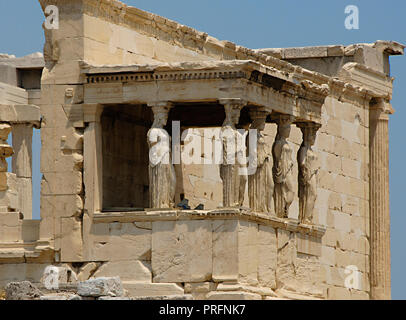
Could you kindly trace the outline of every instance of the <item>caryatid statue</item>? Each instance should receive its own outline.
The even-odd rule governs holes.
[[[274,203],[276,215],[281,218],[288,218],[289,208],[294,198],[293,168],[292,149],[287,140],[289,137],[291,130],[291,125],[293,121],[293,117],[288,115],[281,115],[278,120],[278,126],[276,138],[272,148],[273,160],[274,195]]]
[[[164,128],[167,122],[169,112],[171,105],[167,103],[162,103],[158,104],[153,104],[152,108],[154,116],[154,120],[151,129],[148,131],[147,136],[149,148],[149,190],[150,208],[173,208],[174,206],[176,185],[176,174],[172,163],[171,150],[171,139],[168,133]]]
[[[320,168],[317,155],[313,150],[313,146],[315,142],[317,130],[320,128],[320,124],[310,123],[303,123],[298,125],[303,133],[303,141],[297,155],[299,173],[298,177],[299,213],[299,219],[300,223],[313,224],[313,215],[315,204],[317,197],[317,175]]]
[[[239,133],[236,127],[239,121],[240,111],[243,105],[243,102],[239,100],[234,101],[234,99],[225,99],[224,106],[226,116],[220,132],[220,139],[222,143],[223,155],[223,160],[221,165],[220,163],[220,176],[223,182],[223,207],[242,207],[244,200],[244,196],[247,179],[247,168],[244,162],[246,155],[245,134]]]
[[[266,118],[269,112],[262,110],[254,110],[249,112],[252,122],[250,129],[255,129],[257,131],[256,166],[256,170],[254,174],[248,175],[248,191],[250,208],[256,212],[262,212],[270,214],[274,214],[272,207],[274,188],[274,184],[272,174],[272,154],[271,147],[265,141],[263,131],[265,127]],[[252,150],[251,151],[252,146],[250,144],[250,155]]]

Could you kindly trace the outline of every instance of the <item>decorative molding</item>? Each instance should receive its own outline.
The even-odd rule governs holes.
[[[314,236],[320,238],[324,235],[326,228],[320,225],[314,225],[300,224],[298,220],[280,218],[262,213],[252,212],[248,210],[231,208],[222,208],[211,210],[201,210],[197,211],[191,210],[160,210],[154,209],[143,211],[109,212],[94,213],[93,220],[94,223],[110,223],[114,222],[129,223],[147,221],[168,221],[191,220],[202,220],[206,219],[215,220],[221,220],[238,219],[256,222],[263,225],[268,225],[272,227]]]
[[[219,103],[225,106],[228,105],[233,106],[231,107],[241,108],[247,105],[247,103],[245,100],[238,98],[224,98],[219,100]]]
[[[253,61],[248,61],[234,60],[225,62],[223,61],[191,63],[153,65],[139,66],[108,66],[92,67],[85,63],[82,63],[82,71],[86,76],[86,82],[89,84],[103,84],[149,82],[215,80],[238,79],[243,79],[290,95],[295,94],[299,97],[318,102],[323,103],[325,98],[329,93],[329,87],[325,84],[320,85],[307,79],[302,79],[297,81],[293,78],[283,74],[279,71],[262,65]]]
[[[351,62],[344,65],[341,69],[339,73],[339,78],[344,81],[352,84],[355,86],[361,87],[371,91],[371,93],[374,92],[373,97],[385,97],[389,100],[391,100],[393,85],[393,81],[394,79],[381,72],[375,70],[371,68],[358,63]]]
[[[49,254],[53,255],[54,251],[53,242],[46,240],[40,240],[32,242],[0,242],[0,263],[4,259],[9,263],[16,259],[26,262],[28,258],[34,261],[38,258],[42,261],[43,260],[43,256]],[[46,260],[48,261],[52,260],[51,258]]]
[[[41,127],[40,126],[41,118],[40,108],[35,105],[30,105],[26,104],[22,105],[17,104],[13,105],[4,104],[0,104],[0,122],[6,122],[12,124],[20,124],[24,123],[27,124],[31,124],[37,128]]]
[[[154,73],[148,72],[141,72],[127,73],[116,75],[113,73],[109,74],[91,75],[87,75],[86,79],[87,83],[109,83],[132,82],[162,81],[198,80],[219,79],[228,79],[247,78],[247,75],[243,72],[229,71],[231,72],[223,71],[216,72],[202,71],[174,71],[172,72],[159,72]]]
[[[92,66],[82,61],[82,71],[86,76],[87,84],[108,83],[127,83],[161,81],[178,81],[232,79],[244,79],[273,89],[277,91],[284,91],[288,93],[296,92],[295,94],[308,100],[315,100],[323,103],[326,96],[331,95],[348,102],[355,101],[359,105],[366,106],[372,98],[388,98],[388,94],[371,87],[366,87],[344,81],[337,78],[333,78],[295,66],[293,73],[285,73],[281,70],[266,66],[254,61],[233,60],[231,61],[224,61],[193,63],[152,65],[140,66]]]

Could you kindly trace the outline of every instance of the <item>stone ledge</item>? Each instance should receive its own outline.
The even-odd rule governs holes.
[[[237,284],[221,283],[217,286],[217,290],[212,292],[220,291],[221,292],[232,292],[237,291],[258,294],[262,296],[269,296],[277,298],[278,296],[275,292],[275,291],[269,288],[265,287],[259,287],[251,286],[243,284]]]
[[[250,293],[243,291],[212,291],[207,294],[207,300],[262,300],[262,296],[258,294]]]
[[[367,66],[357,63],[353,62],[349,62],[343,66],[339,73],[339,78],[347,83],[351,83],[355,86],[360,86],[364,87],[369,90],[377,93],[384,97],[391,99],[392,92],[393,86],[393,79],[387,75],[381,72],[375,70]]]
[[[41,117],[40,109],[38,106],[26,104],[0,104],[0,118],[2,122],[8,122],[12,124],[19,123],[30,123],[39,128]]]
[[[325,300],[320,296],[316,296],[309,294],[307,295],[296,292],[292,292],[288,290],[282,289],[277,289],[276,292],[280,298],[284,299],[293,300]]]
[[[40,52],[36,52],[22,57],[16,57],[15,55],[1,54],[0,55],[0,63],[5,63],[16,68],[43,68],[45,65],[43,54]]]
[[[37,259],[41,260],[42,259],[48,260],[48,253],[53,254],[53,247],[49,241],[45,241],[25,242],[20,241],[18,242],[4,242],[0,243],[0,263],[8,263],[23,262],[27,262],[28,259],[33,261]]]
[[[151,297],[172,296],[184,296],[184,289],[175,283],[145,283],[134,281],[124,281],[123,284],[124,289],[127,291],[127,295],[131,297]]]
[[[272,226],[274,228],[283,229],[294,232],[299,232],[303,234],[308,234],[319,238],[323,236],[327,228],[320,225],[314,225],[300,224],[298,220],[292,219],[284,219],[262,213],[251,212],[246,208],[218,208],[220,209],[208,210],[159,210],[157,209],[141,211],[111,212],[107,212],[95,213],[93,219],[93,223],[106,223],[119,222],[123,223],[165,221],[200,220],[218,220],[239,219],[258,223],[262,225]]]
[[[403,55],[405,46],[395,41],[385,41],[379,40],[372,44],[354,44],[346,46],[340,45],[313,46],[301,47],[279,48],[263,48],[254,50],[258,54],[265,54],[277,57],[281,59],[292,59],[315,58],[335,57],[350,56],[355,55],[356,51],[364,46],[368,46],[374,48],[379,49],[389,55]]]

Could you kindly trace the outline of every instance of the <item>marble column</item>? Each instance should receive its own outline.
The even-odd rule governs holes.
[[[370,170],[370,269],[370,277],[371,299],[377,300],[386,299],[391,299],[391,273],[390,240],[390,222],[389,199],[389,151],[388,122],[392,109],[389,103],[382,99],[370,105],[369,118],[370,131],[369,138]]]
[[[172,162],[171,145],[171,139],[168,133],[164,128],[167,123],[169,111],[173,105],[168,102],[148,103],[148,105],[152,108],[154,119],[151,129],[147,132],[147,140],[149,147],[149,202],[151,208],[173,208],[175,204],[176,176],[174,166]]]
[[[246,104],[242,99],[223,99],[219,101],[224,107],[226,116],[220,132],[220,139],[222,143],[223,153],[223,160],[221,165],[220,163],[220,174],[223,184],[223,207],[239,207],[243,206],[245,189],[247,181],[247,169],[246,164],[241,164],[241,157],[246,156],[245,151],[245,140],[242,142],[242,136],[238,131],[236,127],[239,121],[241,108],[242,109]]]

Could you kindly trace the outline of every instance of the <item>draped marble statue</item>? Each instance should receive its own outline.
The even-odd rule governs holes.
[[[245,156],[246,151],[245,142],[245,136],[237,131],[236,125],[238,124],[240,113],[240,105],[226,104],[224,105],[226,116],[220,132],[220,138],[222,143],[223,153],[223,160],[220,166],[220,176],[223,182],[223,207],[234,207],[242,206],[244,201],[244,196],[247,179],[246,172],[247,172],[246,165],[242,160]]]
[[[240,207],[243,206],[245,193],[247,184],[247,156],[246,139],[248,132],[245,127],[236,131],[236,153],[237,159],[236,159],[238,167],[238,177],[239,175],[238,184],[238,204]],[[238,117],[241,111],[237,110],[238,114]]]
[[[262,111],[253,111],[249,113],[252,120],[251,129],[257,129],[256,169],[255,173],[248,176],[248,191],[250,208],[256,212],[264,212],[270,214],[274,214],[272,207],[274,184],[272,174],[272,154],[270,146],[265,141],[263,133],[268,112]],[[252,148],[251,144],[249,148]]]
[[[313,215],[315,204],[317,197],[317,175],[320,168],[317,155],[313,150],[313,146],[315,142],[317,130],[319,129],[320,125],[312,123],[306,123],[298,125],[303,133],[303,141],[297,155],[297,158],[299,170],[298,180],[299,210],[299,219],[301,223],[312,224],[313,222]]]
[[[153,106],[152,108],[154,115],[154,122],[147,134],[149,149],[149,190],[150,208],[173,208],[174,206],[176,182],[176,176],[171,157],[171,139],[168,133],[164,128],[167,122],[168,117],[169,107],[165,106]]]
[[[293,120],[292,116],[286,116],[284,115],[279,117],[277,133],[272,149],[273,159],[273,163],[274,193],[274,203],[276,215],[282,218],[288,218],[289,208],[294,198],[293,168],[292,149],[287,141],[289,137],[291,129],[291,125]]]

